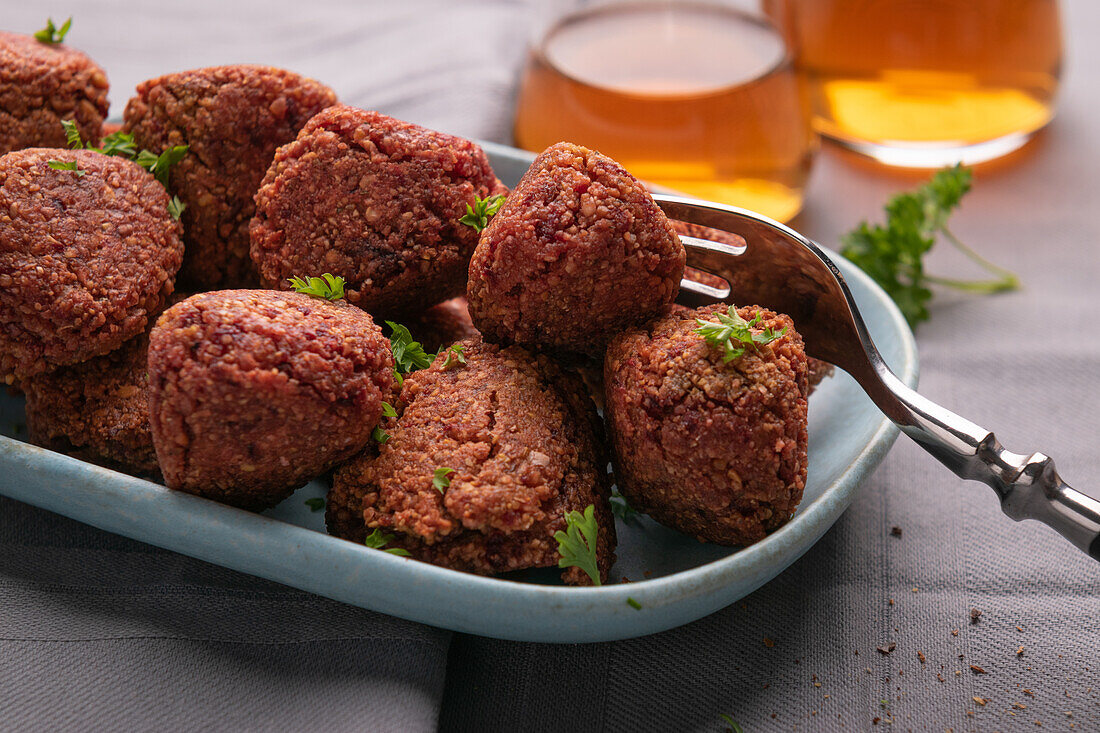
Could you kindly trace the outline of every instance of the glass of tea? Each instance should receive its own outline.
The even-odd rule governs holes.
[[[807,73],[812,97],[815,127],[826,137],[887,164],[915,167],[937,167],[958,162],[975,163],[1001,156],[1021,146],[1053,117],[1062,61],[1062,39],[1058,0],[765,0],[765,7],[797,54],[799,67]]]
[[[561,140],[585,145],[614,158],[641,180],[680,192],[747,208],[782,221],[790,220],[802,207],[803,191],[817,143],[811,128],[808,93],[781,35],[762,15],[715,3],[689,2],[622,2],[592,6],[558,18],[535,44],[521,82],[514,131],[517,145],[535,152]]]

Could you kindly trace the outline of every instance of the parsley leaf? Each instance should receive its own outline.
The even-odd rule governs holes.
[[[382,445],[386,444],[392,436],[379,426],[376,426],[373,430],[371,435],[372,439]]]
[[[397,415],[396,411],[391,404],[385,401],[381,402],[382,408],[382,417],[396,417]]]
[[[731,733],[743,733],[743,728],[738,722],[734,721],[730,715],[722,713],[718,714],[726,723],[730,732]]]
[[[640,610],[643,608],[642,604],[633,598],[628,596],[627,600],[627,604],[631,606],[634,610]]]
[[[425,352],[421,344],[413,339],[411,334],[405,326],[391,321],[385,321],[391,330],[391,347],[396,363],[396,370],[399,377],[399,385],[403,380],[399,376],[404,373],[409,373],[430,366],[433,358]]]
[[[442,494],[445,488],[449,487],[451,481],[448,475],[454,472],[454,469],[445,467],[439,467],[434,470],[433,478],[432,482],[434,487]]]
[[[488,225],[489,221],[500,209],[504,203],[506,197],[502,194],[497,194],[483,199],[475,195],[474,205],[466,204],[466,214],[459,219],[460,223],[473,227],[476,231],[480,232]]]
[[[34,38],[40,42],[52,45],[63,43],[65,37],[71,28],[72,22],[71,15],[60,28],[55,27],[52,18],[48,18],[47,25],[42,29],[34,33]]]
[[[322,277],[309,277],[308,280],[297,276],[289,278],[289,282],[293,290],[316,298],[332,301],[343,299],[344,293],[345,279],[339,276],[334,276],[329,273],[324,273]]]
[[[1015,274],[988,261],[957,239],[946,226],[947,219],[971,187],[972,171],[959,165],[936,172],[930,181],[911,192],[900,193],[891,198],[885,206],[886,222],[882,225],[869,225],[865,220],[841,238],[841,254],[861,268],[891,296],[912,327],[930,317],[927,305],[933,295],[929,285],[936,284],[976,293],[992,293],[1019,288],[1019,280]],[[966,256],[997,277],[989,280],[958,280],[933,276],[924,272],[923,259],[941,234]]]
[[[137,154],[136,145],[131,134],[119,131],[106,136],[102,140],[102,145],[97,151],[109,156],[123,157],[133,160]]]
[[[441,365],[441,369],[448,369],[454,363],[466,364],[466,360],[463,352],[465,348],[462,344],[454,344],[447,349],[445,358]]]
[[[637,524],[638,511],[631,507],[625,498],[618,491],[614,491],[610,499],[610,504],[613,515],[618,518],[629,524]]]
[[[555,531],[554,538],[558,541],[560,558],[558,568],[579,567],[592,579],[594,585],[601,585],[596,555],[597,547],[598,527],[594,513],[594,506],[590,504],[584,511],[583,515],[575,510],[568,512],[565,516],[567,531]]]
[[[786,334],[786,326],[777,332],[769,327],[764,329],[761,333],[753,333],[752,328],[757,325],[763,315],[759,310],[750,321],[746,321],[738,314],[735,306],[731,304],[728,308],[728,314],[716,313],[717,322],[695,319],[697,327],[694,331],[705,339],[708,344],[723,351],[722,363],[728,363],[741,357],[750,346],[755,350],[760,345],[766,345]]]
[[[168,148],[159,155],[144,149],[138,153],[134,159],[136,163],[149,170],[162,185],[168,188],[170,168],[185,157],[189,149],[189,145],[179,145]]]
[[[168,211],[172,218],[177,221],[179,220],[183,212],[187,207],[177,196],[173,196],[169,202],[168,207]]]
[[[84,144],[81,135],[75,123],[71,120],[62,120],[61,123],[66,135],[67,143],[70,149],[84,149]]]
[[[79,169],[77,161],[63,161],[54,159],[47,162],[48,167],[54,170],[66,170],[75,172],[78,178],[84,176],[86,171]]]
[[[382,532],[380,528],[375,528],[372,533],[365,538],[364,543],[368,548],[377,549],[383,549],[390,542],[394,539],[394,535]],[[390,548],[383,551],[396,555],[408,557],[411,554],[406,550],[399,548]]]
[[[306,499],[304,503],[313,512],[322,511],[325,507],[325,499],[318,497],[311,497],[313,498]]]

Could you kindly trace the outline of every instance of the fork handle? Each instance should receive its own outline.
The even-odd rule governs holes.
[[[993,488],[998,495],[1004,513],[1015,520],[1032,519],[1045,523],[1094,559],[1100,560],[1100,501],[1071,487],[1061,479],[1051,458],[1041,453],[1022,455],[1007,451],[992,433],[930,401],[908,387],[887,370],[885,374],[879,372],[889,392],[871,396],[883,410],[903,431],[960,477],[983,482]]]

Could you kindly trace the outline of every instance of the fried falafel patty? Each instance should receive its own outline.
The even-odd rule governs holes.
[[[468,338],[479,335],[469,315],[466,297],[458,297],[440,303],[407,320],[404,325],[408,327],[414,338],[420,341],[425,351],[433,353]]]
[[[33,36],[0,31],[0,154],[31,147],[67,148],[66,135],[60,120],[73,120],[85,143],[99,145],[101,125],[108,112],[108,81],[105,72],[83,53],[66,45],[40,43]]]
[[[376,452],[370,450],[337,470],[330,498],[330,532],[359,541],[375,528],[397,535],[389,545],[406,549],[415,558],[454,569],[483,574],[557,565],[560,558],[554,532],[566,529],[565,513],[594,505],[598,525],[597,564],[603,581],[614,559],[615,530],[610,508],[605,454],[594,409],[580,382],[549,359],[516,346],[504,347],[484,343],[477,337],[463,341],[466,363],[443,368],[442,355],[429,367],[406,376],[397,409],[400,415],[383,425],[391,436]],[[571,584],[592,583],[580,567],[564,570],[562,579]],[[450,467],[449,484],[440,490],[432,483],[437,469]]]
[[[168,193],[147,171],[131,161],[90,151],[31,148],[0,156],[0,381],[21,380],[112,351],[142,332],[173,291],[175,277],[183,255],[180,224],[168,214]],[[53,170],[50,160],[76,166],[78,170]]]
[[[772,342],[747,349],[741,357],[723,364],[723,351],[708,344],[696,331],[696,319],[711,320],[729,307],[722,304],[692,310],[678,309],[642,328],[624,332],[612,341],[605,359],[606,413],[619,489],[633,507],[664,524],[703,540],[727,545],[745,545],[759,540],[786,522],[798,506],[805,485],[807,461],[807,362],[801,338],[788,317],[752,306],[736,311],[745,321],[762,314],[752,333],[787,328],[784,334]]]
[[[675,299],[684,268],[685,251],[671,225],[642,184],[610,158],[578,145],[558,142],[539,155],[482,234],[469,267],[468,296],[473,323],[490,341],[561,350],[599,358],[612,335],[624,329],[644,324]]]
[[[167,486],[247,509],[260,510],[278,503],[301,485],[364,449],[382,413],[381,403],[391,393],[394,363],[389,343],[368,314],[344,302],[328,302],[302,294],[266,291],[229,290],[195,295],[165,311],[151,333],[148,362],[150,422],[155,449]]]
[[[133,135],[137,146],[159,153],[172,146],[189,145],[189,153],[172,168],[169,187],[187,207],[183,213],[186,255],[179,279],[192,291],[255,285],[257,280],[249,258],[248,226],[254,211],[254,195],[279,146],[292,141],[309,118],[337,101],[334,92],[323,84],[282,69],[255,65],[229,65],[181,72],[142,82],[124,111],[125,130]]]
[[[251,226],[251,255],[266,288],[288,289],[287,278],[302,273],[330,273],[345,278],[348,301],[376,315],[411,315],[464,292],[469,260],[479,237],[476,230],[458,221],[476,199],[508,192],[492,172],[486,155],[474,142],[437,132],[378,113],[337,105],[311,119],[295,141],[279,149],[256,197],[256,215]]]

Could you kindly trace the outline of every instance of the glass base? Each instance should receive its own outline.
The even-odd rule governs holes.
[[[991,140],[967,145],[954,144],[949,141],[939,142],[897,142],[875,143],[838,137],[822,131],[824,138],[847,149],[889,166],[909,168],[942,168],[960,163],[966,165],[981,163],[1002,157],[1022,147],[1042,128],[1015,133]]]

